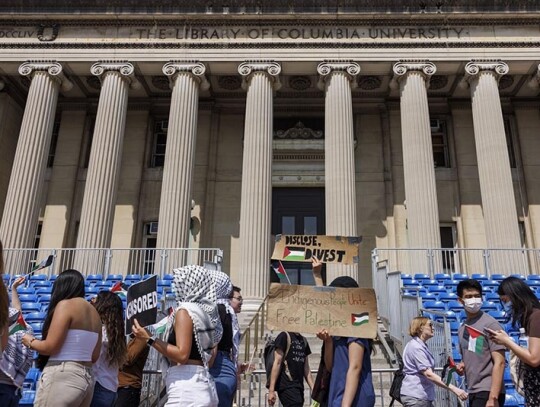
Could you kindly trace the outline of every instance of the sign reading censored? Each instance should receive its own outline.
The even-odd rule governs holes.
[[[303,262],[310,262],[313,255],[325,263],[334,263],[349,264],[358,263],[359,259],[359,245],[362,237],[323,236],[325,235],[276,235],[276,240],[274,249],[272,259],[277,260]]]
[[[267,329],[306,333],[316,333],[324,329],[328,330],[331,335],[366,338],[375,338],[377,330],[377,313],[375,293],[373,289],[363,288],[346,288],[324,287],[272,284],[269,291],[268,304]]]
[[[134,320],[135,318],[142,327],[155,324],[157,316],[158,307],[157,286],[157,276],[155,275],[138,283],[132,285],[128,288],[127,295],[126,320],[126,325],[125,330],[127,336],[131,333]]]

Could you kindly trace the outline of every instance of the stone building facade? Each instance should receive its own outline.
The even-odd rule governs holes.
[[[272,233],[362,235],[359,266],[328,270],[328,275],[349,274],[370,285],[372,248],[539,248],[540,238],[540,105],[539,100],[540,8],[527,2],[471,1],[419,5],[410,1],[384,0],[357,7],[356,2],[272,1],[270,6],[243,0],[220,4],[195,1],[162,2],[160,7],[143,5],[141,1],[30,1],[24,2],[5,0],[0,7],[0,238],[9,248],[131,248],[218,247],[224,249],[224,268],[243,288],[247,298],[261,298],[267,290]],[[294,281],[305,282],[306,272],[299,269]]]

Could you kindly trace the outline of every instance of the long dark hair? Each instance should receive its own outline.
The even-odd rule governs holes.
[[[121,300],[116,293],[108,291],[100,291],[93,304],[97,311],[106,330],[108,340],[107,359],[110,365],[114,364],[120,368],[125,363],[127,354],[127,348],[125,338],[125,333],[123,311],[123,305]]]
[[[79,271],[72,269],[68,269],[61,273],[55,281],[52,288],[51,299],[43,326],[42,340],[47,339],[48,332],[54,313],[56,307],[60,301],[79,297],[84,298],[85,292],[84,278]],[[48,361],[49,356],[40,354],[37,359],[36,364],[39,369],[43,369]]]
[[[540,303],[539,301],[529,286],[519,278],[515,277],[508,277],[501,282],[498,288],[498,292],[499,296],[506,295],[512,303],[512,309],[510,314],[513,327],[517,327],[518,325],[528,331],[528,324],[531,313],[535,309],[540,309]]]

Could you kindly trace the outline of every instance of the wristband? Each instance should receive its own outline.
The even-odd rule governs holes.
[[[151,347],[154,343],[155,342],[155,338],[151,337],[149,339],[148,337],[146,344]]]

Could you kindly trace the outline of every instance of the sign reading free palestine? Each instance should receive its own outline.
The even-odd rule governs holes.
[[[369,288],[344,288],[277,284],[271,284],[268,299],[268,305],[267,328],[271,330],[279,330],[304,333],[316,333],[324,329],[328,330],[331,335],[364,338],[375,338],[377,333],[377,316],[376,299],[374,290]]]

